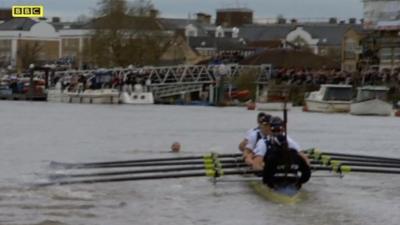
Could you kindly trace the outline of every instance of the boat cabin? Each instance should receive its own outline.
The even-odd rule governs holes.
[[[390,89],[384,86],[365,86],[363,87],[359,87],[357,93],[357,95],[355,101],[358,102],[365,101],[373,99],[379,99],[385,101],[387,101],[387,94],[389,90]]]

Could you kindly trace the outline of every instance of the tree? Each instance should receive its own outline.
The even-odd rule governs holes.
[[[162,34],[161,29],[156,17],[154,17],[154,7],[151,2],[147,0],[138,0],[129,6],[125,0],[101,0],[99,3],[99,8],[96,12],[96,16],[92,21],[93,32],[91,36],[91,44],[86,49],[91,57],[91,61],[100,66],[126,66],[132,64],[137,65],[156,64],[161,55],[163,50],[167,42],[164,34]]]
[[[134,16],[151,16],[150,13],[155,10],[155,8],[151,1],[147,0],[136,0],[136,1],[132,3],[128,12],[129,15]]]
[[[20,69],[24,70],[29,68],[29,65],[36,62],[38,60],[39,52],[40,52],[42,48],[39,42],[37,41],[33,41],[35,42],[22,42],[20,48],[18,48],[18,53],[17,51],[18,56],[18,60],[20,63]]]

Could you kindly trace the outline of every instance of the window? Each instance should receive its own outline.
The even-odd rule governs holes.
[[[356,49],[357,51],[358,46],[355,41],[351,39],[347,39],[345,42],[344,51],[344,58],[347,59],[355,59],[357,54]]]
[[[11,40],[0,40],[0,49],[10,49],[11,47]]]
[[[393,55],[395,60],[400,60],[400,48],[394,48],[393,51]]]
[[[392,49],[390,48],[382,48],[380,51],[380,59],[385,61],[386,60],[391,60],[392,58]]]

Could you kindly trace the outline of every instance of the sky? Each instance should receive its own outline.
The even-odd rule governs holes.
[[[218,8],[246,7],[254,10],[254,17],[258,19],[269,18],[275,18],[279,15],[283,15],[287,18],[308,18],[313,19],[335,17],[344,19],[353,17],[361,19],[363,7],[362,0],[152,0],[153,4],[161,13],[160,17],[177,18],[186,18],[198,12],[202,12],[210,14],[215,20],[215,13]],[[91,16],[93,11],[97,6],[98,0],[0,0],[0,8],[9,7],[13,5],[43,5],[45,9],[45,16],[49,18],[51,17],[58,16],[65,20],[74,20],[80,15]]]

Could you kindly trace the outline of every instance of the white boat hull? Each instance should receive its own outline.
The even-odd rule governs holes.
[[[349,112],[350,110],[350,101],[320,101],[305,99],[306,105],[306,111],[315,112],[335,113],[338,112]]]
[[[373,100],[369,100],[360,102],[354,102],[351,104],[350,113],[354,115],[373,115],[386,116],[390,116],[392,112],[392,106],[390,103],[383,101],[379,99],[371,99]]]
[[[133,92],[130,94],[127,92],[122,92],[121,95],[120,100],[121,98],[121,103],[126,104],[154,104],[154,97],[152,92],[141,92],[139,93]]]
[[[284,103],[282,102],[256,102],[256,109],[259,111],[282,111],[284,108]],[[286,105],[286,109],[289,110],[292,108],[292,103],[289,103],[289,101]]]
[[[118,91],[112,90],[102,89],[104,90],[87,90],[83,92],[69,92],[65,91],[63,92],[59,90],[49,90],[47,96],[48,103],[49,102],[71,103],[75,103],[98,104],[119,104],[119,95]]]

